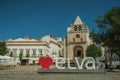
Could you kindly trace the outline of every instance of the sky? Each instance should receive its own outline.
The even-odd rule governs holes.
[[[114,7],[116,7],[120,6],[120,1],[118,0],[0,0],[0,39],[6,41],[4,40],[11,39],[16,39],[21,37],[23,38],[27,35],[28,35],[32,38],[36,38],[41,37],[46,35],[51,34],[56,37],[60,37],[64,38],[67,34],[67,28],[70,27],[70,24],[73,24],[77,16],[81,16],[80,17],[83,23],[85,23],[88,27],[90,31],[94,28],[97,30],[98,30],[97,25],[95,22],[95,18],[96,20],[98,16],[102,16],[107,12]]]

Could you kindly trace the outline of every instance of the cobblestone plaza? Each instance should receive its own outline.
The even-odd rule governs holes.
[[[40,74],[42,73],[37,73],[37,70],[41,67],[37,66],[18,66],[12,69],[10,69],[0,70],[0,80],[119,80],[120,78],[120,72],[109,72],[101,74],[97,73],[99,74],[86,74],[88,73],[84,74],[86,73],[82,74],[83,73],[77,74],[71,74],[61,73],[63,74],[57,73],[58,74],[54,73],[50,73],[46,74],[48,73],[44,73]]]

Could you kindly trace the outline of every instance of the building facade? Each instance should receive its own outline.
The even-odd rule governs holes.
[[[55,58],[63,55],[63,43],[62,38],[55,37],[51,35],[48,35],[44,36],[40,38],[36,38],[36,40],[40,41],[38,40],[43,41],[44,41],[48,43],[49,45],[49,54],[47,54],[53,58]]]
[[[44,56],[49,56],[53,58],[53,59],[60,56],[61,55],[63,50],[63,45],[62,40],[63,39],[54,37],[51,35],[48,35],[44,36],[40,38],[31,39],[29,38],[31,37],[27,36],[24,38],[20,38],[13,40],[11,39],[7,40],[6,44],[7,46],[8,54],[13,56],[16,61],[17,62],[19,63],[20,62],[19,57],[20,53],[21,53],[23,58],[21,59],[25,60],[29,60],[28,61],[29,64],[38,63],[38,61],[39,57]]]
[[[74,23],[75,24],[71,24],[70,27],[67,28],[67,35],[65,39],[64,40],[64,57],[67,58],[69,57],[70,59],[74,60],[76,56],[78,59],[82,59],[86,56],[85,53],[86,55],[86,50],[88,45],[92,44],[92,41],[89,37],[89,32],[88,28],[81,20],[79,16],[78,15]]]

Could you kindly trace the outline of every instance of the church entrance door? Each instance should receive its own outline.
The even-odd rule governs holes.
[[[83,48],[81,46],[77,46],[75,47],[74,48],[74,57],[77,57],[81,59],[82,57],[83,59]]]

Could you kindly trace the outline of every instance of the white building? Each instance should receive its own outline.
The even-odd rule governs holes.
[[[61,38],[57,38],[52,36],[53,35],[47,35],[40,38],[35,39],[39,41],[40,39],[40,41],[44,41],[48,43],[49,45],[49,54],[48,55],[54,58],[57,57],[64,55],[63,54],[63,43]]]
[[[38,60],[40,56],[50,56],[54,59],[56,57],[61,55],[63,50],[63,45],[62,40],[63,39],[54,37],[51,35],[47,35],[40,38],[32,39],[31,40],[29,36],[27,36],[24,38],[20,38],[13,40],[11,39],[7,40],[6,44],[7,46],[8,53],[9,55],[13,54],[12,55],[18,64],[20,62],[19,60],[19,56],[21,52],[23,55],[23,60],[27,60],[24,62],[28,64],[38,63]]]

